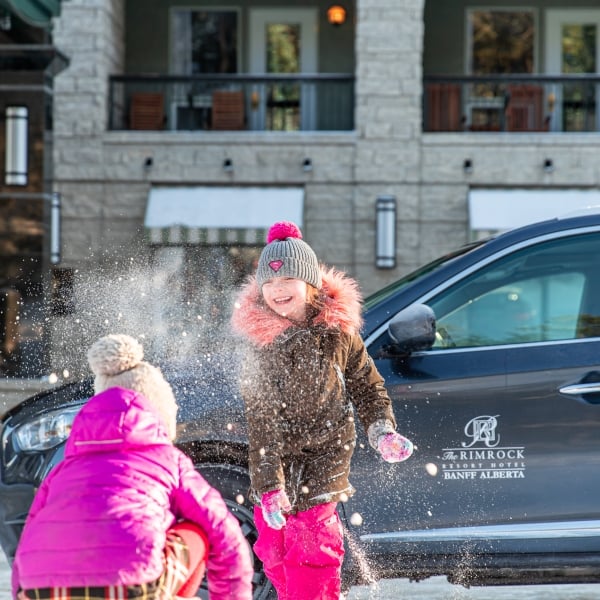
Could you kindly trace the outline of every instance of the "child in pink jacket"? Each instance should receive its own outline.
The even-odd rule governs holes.
[[[174,446],[177,407],[171,388],[157,368],[142,360],[144,351],[137,341],[127,335],[109,335],[98,340],[87,353],[90,365],[95,374],[95,395],[78,413],[66,444],[64,460],[55,467],[41,485],[35,497],[18,546],[12,572],[12,597],[60,600],[141,598],[152,600],[195,596],[206,568],[211,600],[250,600],[252,596],[252,570],[250,550],[236,519],[228,510],[220,494],[202,478],[189,458]]]

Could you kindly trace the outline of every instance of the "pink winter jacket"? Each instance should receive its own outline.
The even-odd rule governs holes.
[[[207,572],[211,600],[250,600],[252,570],[250,550],[237,521],[228,510],[219,492],[212,488],[195,469],[190,459],[172,444],[164,427],[143,396],[131,390],[115,387],[91,398],[77,416],[65,448],[65,459],[55,467],[41,485],[35,497],[18,546],[12,573],[13,598],[19,589],[62,586],[68,587],[142,584],[156,580],[164,570],[162,558],[167,529],[178,519],[193,521],[205,531],[209,544]]]

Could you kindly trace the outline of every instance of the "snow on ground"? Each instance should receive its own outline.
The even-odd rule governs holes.
[[[401,579],[383,581],[373,588],[365,587],[353,587],[347,600],[600,600],[600,584],[529,586],[516,586],[492,588],[473,588],[467,589],[447,583],[443,577],[437,577],[416,583]],[[4,554],[0,551],[0,600],[10,600],[10,570]]]

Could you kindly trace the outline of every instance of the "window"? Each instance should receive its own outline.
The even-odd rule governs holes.
[[[438,337],[434,347],[468,347],[563,340],[600,335],[599,325],[600,307],[593,259],[600,250],[600,238],[597,234],[549,242],[516,252],[495,262],[463,280],[427,303],[436,313]]]
[[[172,44],[171,71],[176,74],[216,74],[237,73],[239,69],[238,12],[234,10],[194,9],[175,9],[172,14],[171,26]]]
[[[535,26],[533,10],[496,10],[474,10],[469,12],[469,26],[471,42],[469,72],[477,75],[500,74],[534,73],[534,56]]]
[[[170,67],[171,73],[179,75],[189,75],[234,74],[239,71],[239,16],[237,10],[225,9],[173,9],[171,13],[171,54]],[[212,93],[223,86],[218,81],[202,82],[191,80],[177,84],[171,88],[169,115],[170,128],[187,130],[208,129],[215,126],[217,110],[213,111]],[[230,123],[225,128],[231,128]]]
[[[472,10],[467,12],[468,26],[468,73],[475,75],[516,74],[534,73],[535,68],[535,19],[533,10],[493,9],[495,10]],[[473,87],[469,94],[471,99],[468,114],[469,123],[472,129],[497,130],[503,129],[506,94],[506,84],[484,83]]]

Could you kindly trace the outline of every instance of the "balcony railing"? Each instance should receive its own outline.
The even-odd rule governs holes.
[[[274,75],[258,75],[130,76],[111,76],[109,84],[109,130],[185,130],[190,131],[219,130],[290,131],[341,131],[354,129],[354,76],[343,74],[318,74],[312,75],[280,74]]]
[[[428,132],[476,132],[480,131],[535,132],[592,132],[600,130],[600,75],[579,74],[558,76],[532,75],[455,76],[425,76],[424,81],[423,106],[423,131]]]

